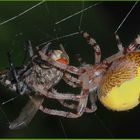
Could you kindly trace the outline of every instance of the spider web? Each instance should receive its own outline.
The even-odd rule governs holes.
[[[25,54],[24,49],[24,45],[26,44],[25,40],[31,40],[34,48],[42,46],[49,42],[53,42],[56,49],[61,41],[64,45],[70,57],[71,63],[73,65],[80,66],[76,59],[76,54],[80,54],[84,60],[88,63],[94,63],[94,51],[92,54],[92,48],[88,47],[86,43],[83,41],[79,35],[79,29],[85,30],[91,33],[93,32],[96,39],[101,46],[106,46],[104,50],[108,49],[112,49],[111,55],[112,53],[117,50],[117,47],[112,48],[106,47],[112,44],[116,41],[109,41],[113,39],[112,34],[120,29],[124,21],[118,26],[120,22],[128,12],[128,8],[132,7],[133,3],[127,4],[129,6],[119,11],[123,16],[118,16],[108,12],[118,10],[116,9],[114,10],[109,2],[105,5],[101,3],[91,2],[58,2],[50,2],[43,1],[39,2],[19,2],[18,4],[13,2],[0,2],[0,6],[5,8],[8,12],[0,15],[0,23],[1,37],[0,44],[5,47],[0,47],[0,53],[3,63],[0,63],[0,67],[3,68],[8,67],[7,57],[6,55],[7,51],[12,50],[13,60],[16,66],[20,66]],[[103,114],[99,110],[97,115],[91,114],[90,118],[94,119],[92,121],[84,116],[76,120],[68,120],[68,119],[51,116],[52,120],[47,116],[44,123],[51,121],[51,125],[48,126],[54,125],[54,127],[50,127],[50,129],[44,126],[40,129],[50,132],[48,135],[43,133],[37,134],[41,137],[47,137],[55,135],[55,137],[96,137],[96,136],[100,137],[97,131],[101,131],[102,135],[106,137],[114,137],[113,133],[106,124],[110,123],[107,118],[98,117],[104,115],[108,116],[105,110]],[[26,98],[20,99],[15,97],[15,94],[13,93],[5,99],[4,90],[2,90],[3,94],[3,98],[1,102],[5,104],[1,109],[1,115],[3,119],[9,120],[9,113],[14,113],[9,109],[12,103],[20,106],[21,102]],[[79,126],[81,126],[81,122],[86,122],[82,124],[86,128],[90,128],[92,122],[93,126],[96,130],[92,130],[94,134],[91,136],[90,130],[86,131]],[[11,137],[18,136],[22,136],[16,130],[17,135],[8,131],[8,136]],[[36,132],[33,128],[35,126],[31,125],[33,127],[22,130],[26,133],[29,130]],[[109,22],[110,18],[115,15],[118,19],[118,23],[114,18],[111,23]],[[43,117],[36,119],[40,115],[36,115],[35,120],[42,122]],[[75,132],[70,132],[71,125],[75,126]],[[103,58],[108,56],[107,50],[103,55]],[[104,42],[99,41],[103,38],[105,40],[109,40],[108,42],[104,41]],[[3,108],[6,104],[6,108],[7,112],[5,114],[5,107],[3,111]],[[138,31],[134,30],[133,33],[137,34]],[[17,99],[11,101],[11,97],[15,98]],[[81,132],[86,134],[77,135]],[[57,127],[58,131],[53,129],[51,129]],[[108,37],[103,34],[108,33]],[[14,112],[19,111],[15,109]],[[0,134],[4,137],[4,134]],[[2,7],[0,9],[2,12]],[[76,121],[76,126],[74,125]],[[43,136],[39,135],[44,134]],[[105,109],[101,107],[103,110]],[[112,115],[111,113],[108,114]],[[57,134],[62,133],[64,134]],[[110,31],[107,30],[110,29]]]

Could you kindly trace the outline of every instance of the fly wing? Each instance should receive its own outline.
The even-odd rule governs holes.
[[[28,125],[31,121],[35,115],[38,110],[40,106],[43,102],[44,98],[42,96],[36,95],[32,95],[34,96],[30,96],[30,100],[28,102],[22,110],[20,114],[17,119],[16,119],[12,122],[10,123],[9,128],[10,129],[20,129]]]

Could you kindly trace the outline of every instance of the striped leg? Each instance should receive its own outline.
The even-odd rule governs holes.
[[[63,80],[69,85],[75,88],[79,86],[80,84],[80,80],[79,80],[76,78],[67,73],[65,73],[63,77]]]
[[[85,110],[85,112],[90,113],[92,113],[96,111],[97,109],[96,103],[97,99],[97,95],[95,91],[91,92],[89,94],[90,108],[87,107]]]
[[[80,80],[82,81],[82,85],[80,86],[82,86],[82,90],[80,94],[81,97],[83,97],[79,99],[78,102],[78,107],[77,105],[76,109],[77,112],[75,113],[65,111],[57,110],[56,110],[45,108],[42,106],[41,105],[40,110],[47,114],[54,115],[62,116],[68,118],[77,118],[79,117],[84,113],[87,106],[88,97],[89,93],[88,95],[89,91],[89,78],[87,74],[84,74],[80,76]],[[63,98],[65,101],[66,99],[67,98]],[[73,100],[72,97],[71,100]],[[62,100],[62,96],[61,98]]]
[[[68,118],[77,118],[81,116],[85,111],[87,104],[88,96],[88,94],[84,92],[82,93],[87,94],[87,96],[84,96],[86,97],[80,99],[78,105],[77,106],[73,104],[72,105],[64,104],[62,100],[62,102],[59,102],[66,107],[72,109],[76,109],[76,113],[74,113],[66,111],[57,110],[51,109],[41,106],[40,109],[42,111],[47,114],[61,116]]]
[[[82,35],[86,40],[88,44],[92,47],[93,47],[93,48],[95,52],[95,63],[100,63],[101,57],[101,51],[99,46],[95,40],[96,39],[94,39],[86,32],[81,31],[80,33],[82,34]]]
[[[134,41],[130,43],[126,50],[126,54],[127,53],[131,52],[137,49],[140,44],[140,35],[138,35],[137,38],[134,39]]]
[[[76,106],[71,106],[63,105],[66,106],[69,108],[76,109],[76,113],[74,113],[66,111],[57,110],[51,109],[41,106],[40,105],[40,110],[45,113],[47,114],[61,116],[68,118],[77,118],[81,116],[85,111],[87,104],[88,96],[87,96],[84,98],[80,99],[79,103],[76,108]]]
[[[39,50],[39,54],[41,58],[41,59],[47,62],[51,65],[53,65],[53,66],[65,71],[78,75],[79,75],[79,69],[77,67],[73,66],[72,66],[58,62],[53,60],[48,57],[50,56],[47,56],[44,52],[40,51]]]
[[[120,52],[123,53],[124,49],[124,48],[120,39],[119,35],[115,33],[115,37],[117,42],[117,45]]]
[[[69,104],[65,101],[67,100],[57,100],[61,105],[67,108],[72,109],[76,109],[77,107],[77,105],[73,103]]]

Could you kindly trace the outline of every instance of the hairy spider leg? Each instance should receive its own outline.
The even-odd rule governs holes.
[[[92,113],[96,111],[97,109],[96,100],[97,102],[97,95],[96,91],[91,91],[93,92],[89,92],[89,98],[90,104],[90,108],[88,107],[86,107],[85,112],[88,113]]]
[[[115,34],[115,38],[117,42],[117,46],[120,52],[123,53],[124,52],[124,48],[119,36],[116,32]]]
[[[95,91],[91,92],[89,92],[89,93],[90,107],[85,107],[85,112],[88,113],[92,113],[96,111],[97,109],[96,100],[97,102],[97,93],[96,95]],[[79,106],[75,104],[74,103],[70,104],[69,104],[65,102],[67,100],[58,100],[60,104],[64,106],[65,107],[69,108],[70,109],[75,109]]]
[[[79,86],[80,82],[80,80],[79,80],[73,76],[72,76],[68,73],[64,73],[63,80],[69,85],[75,88]]]
[[[79,75],[79,69],[77,67],[73,66],[69,66],[69,65],[58,62],[51,59],[41,51],[39,51],[39,55],[41,56],[41,59],[47,62],[57,68],[61,69],[61,70],[69,72],[73,74]]]
[[[86,32],[82,31],[79,32],[82,34],[82,35],[86,40],[88,44],[92,47],[93,47],[93,48],[95,52],[95,63],[100,63],[101,57],[101,51],[100,47],[95,40],[95,39],[90,36],[91,35]]]
[[[77,118],[81,116],[85,111],[87,105],[89,89],[89,78],[87,74],[86,73],[82,75],[81,74],[80,79],[82,81],[81,85],[82,83],[82,90],[80,94],[81,96],[79,100],[78,106],[76,107],[77,113],[75,113],[64,111],[57,110],[45,108],[41,105],[40,108],[40,110],[47,114],[62,116],[68,118]]]
[[[134,39],[135,40],[131,42],[126,49],[124,49],[123,55],[121,51],[120,51],[117,53],[109,57],[104,60],[103,61],[102,63],[106,65],[108,65],[112,63],[114,61],[127,53],[134,51],[134,50],[138,51],[140,51],[136,49],[139,47],[140,43],[140,35],[139,35]]]
[[[31,59],[34,55],[34,54],[31,42],[32,41],[28,40],[28,50],[29,56]]]
[[[127,53],[131,52],[137,49],[140,44],[140,35],[137,35],[137,36],[128,46],[126,50],[126,54]]]
[[[73,103],[69,104],[70,103],[66,103],[66,100],[57,100],[61,105],[67,108],[72,109],[76,109],[77,107],[77,105]]]

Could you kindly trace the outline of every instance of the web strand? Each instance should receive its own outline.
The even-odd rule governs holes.
[[[80,34],[78,33],[80,32],[73,32],[75,33],[68,34],[63,36],[57,37],[48,41],[42,43],[37,46],[38,47],[43,46],[41,45],[46,45],[48,43],[62,39],[76,35]]]
[[[17,96],[6,101],[1,104],[1,106],[2,106],[12,101],[13,101],[21,95],[17,95]]]
[[[83,17],[84,12],[82,12],[80,17],[79,28],[78,26],[80,32],[81,28]],[[82,10],[84,10],[85,5],[84,4],[84,0],[82,2]]]
[[[64,126],[61,119],[59,119],[60,124],[65,138],[68,138],[67,134],[64,128]]]
[[[1,111],[5,118],[8,123],[7,124],[10,125],[10,122],[6,114],[0,106],[0,111]],[[3,123],[5,124],[7,123]]]
[[[21,16],[25,14],[38,6],[44,3],[46,0],[44,0],[40,2],[26,10],[19,14],[7,20],[5,20],[5,21],[0,23],[0,27],[1,26],[11,21],[16,19]]]
[[[140,0],[137,0],[129,11],[120,24],[116,30],[115,33],[119,32],[118,31],[122,26],[127,19],[128,17],[136,6],[139,1]]]
[[[56,25],[61,23],[75,16],[88,10],[88,9],[92,9],[91,8],[96,6],[100,4],[102,2],[97,2],[99,3],[95,3],[95,4],[88,7],[77,12],[73,14],[66,17],[67,18],[62,19],[59,21],[55,22]]]
[[[103,121],[99,116],[99,114],[98,116],[96,112],[95,115],[97,119],[99,122],[110,136],[111,138],[115,138],[114,137],[112,133],[108,127],[106,127],[106,125]]]

